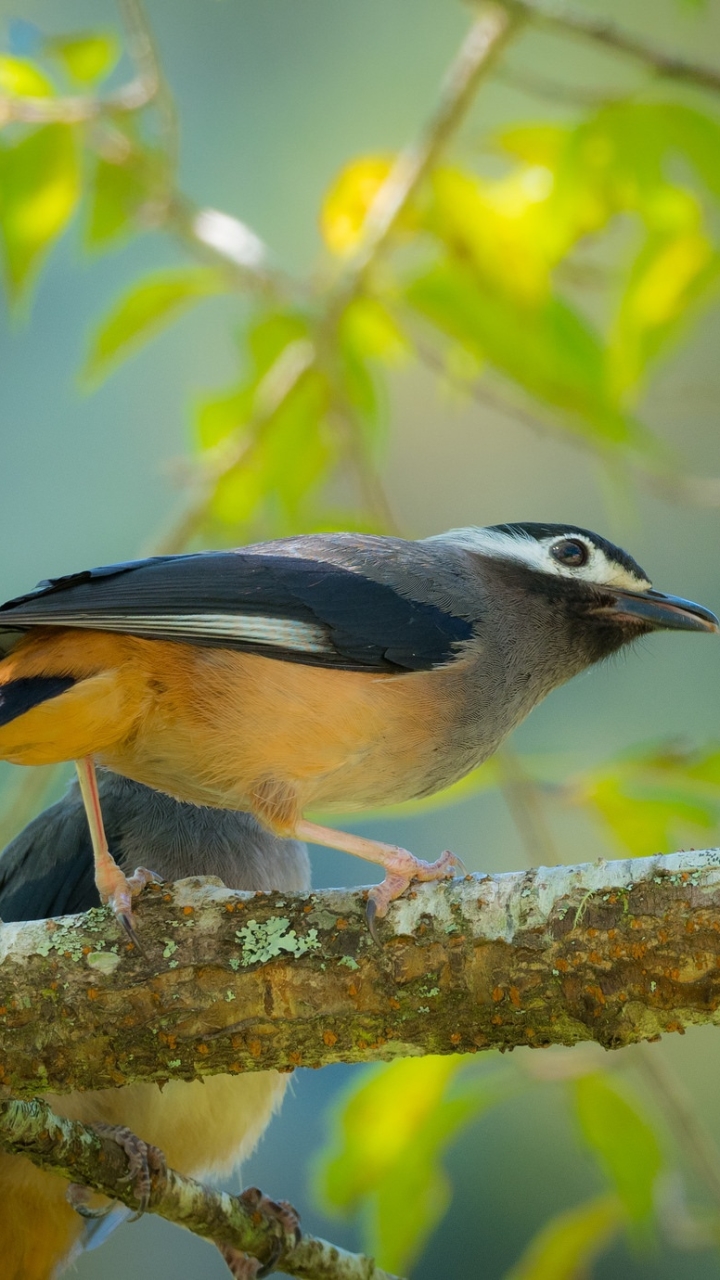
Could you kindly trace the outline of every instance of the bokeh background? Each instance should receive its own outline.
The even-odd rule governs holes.
[[[317,211],[323,194],[342,165],[356,154],[394,151],[416,135],[469,20],[463,5],[440,0],[149,0],[148,11],[181,119],[181,184],[196,201],[242,217],[270,245],[279,265],[295,274],[312,272],[322,253]],[[214,299],[198,307],[122,366],[92,395],[79,389],[78,376],[92,327],[127,283],[147,270],[181,262],[183,253],[161,234],[149,233],[108,255],[87,256],[77,232],[62,239],[39,279],[31,309],[4,314],[0,332],[0,596],[7,598],[45,577],[140,555],[184,503],[177,462],[191,450],[191,408],[195,398],[237,376],[237,301]],[[612,488],[592,454],[441,386],[414,365],[391,374],[390,434],[381,465],[387,491],[402,531],[415,537],[453,526],[517,520],[567,521],[596,529],[629,547],[659,588],[720,608],[718,510],[668,501],[641,489]],[[603,1186],[600,1174],[578,1143],[560,1086],[541,1085],[505,1102],[461,1137],[448,1156],[454,1203],[413,1274],[423,1280],[432,1276],[501,1278],[545,1219]],[[661,738],[701,743],[718,736],[720,649],[707,638],[671,634],[656,636],[554,694],[516,734],[514,746],[525,753],[550,753],[569,772]],[[508,122],[577,117],[577,103],[541,99],[521,87],[522,76],[543,76],[579,90],[632,91],[638,68],[584,43],[534,31],[522,37],[509,60],[514,76],[496,76],[480,92],[456,149],[470,156],[488,131]],[[327,1133],[327,1109],[356,1073],[352,1068],[297,1073],[283,1110],[243,1172],[243,1181],[295,1202],[309,1228],[354,1248],[360,1243],[358,1224],[330,1220],[318,1209],[308,1170]],[[719,477],[720,313],[709,305],[650,381],[641,414],[659,436],[682,448],[689,471]],[[355,823],[356,830],[391,838],[426,857],[451,846],[473,870],[498,871],[524,865],[524,850],[500,795],[492,791],[421,817]],[[111,1280],[152,1273],[154,1280],[222,1279],[225,1266],[208,1245],[149,1217],[76,1264],[80,1280]],[[593,10],[665,47],[710,62],[720,62],[720,8],[653,0],[605,0]],[[21,54],[32,25],[49,34],[91,28],[121,31],[110,0],[1,0],[4,46]],[[660,1045],[700,1104],[704,1124],[720,1140],[720,1038],[705,1028]],[[600,1280],[716,1276],[720,1257],[709,1248],[688,1252],[617,1245],[594,1266]],[[582,861],[604,851],[591,825],[563,812],[552,822],[565,859]],[[367,883],[367,868],[347,857],[313,850],[315,885]],[[1,780],[11,789],[15,776],[6,768]]]

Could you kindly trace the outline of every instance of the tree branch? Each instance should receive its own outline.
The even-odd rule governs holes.
[[[382,947],[375,946],[365,924],[364,891],[330,891],[304,896],[231,893],[210,878],[147,889],[140,902],[140,934],[146,955],[137,955],[104,909],[58,921],[5,925],[0,931],[0,1081],[17,1097],[213,1074],[387,1059],[399,1056],[594,1040],[611,1049],[699,1023],[720,1022],[720,853],[711,851],[490,876],[470,876],[449,885],[420,885],[395,905],[381,927]]]
[[[656,48],[642,39],[620,29],[606,20],[594,17],[562,4],[554,3],[550,0],[501,0],[509,12],[567,34],[576,34],[587,38],[611,50],[637,59],[663,76],[716,92],[720,92],[720,70],[681,58]]]
[[[215,1243],[230,1245],[289,1275],[308,1280],[394,1280],[368,1257],[351,1254],[318,1238],[305,1234],[297,1242],[293,1233],[284,1231],[278,1219],[266,1213],[261,1204],[252,1208],[240,1197],[218,1191],[169,1169],[153,1175],[149,1210]],[[0,1149],[30,1158],[34,1163],[137,1209],[137,1203],[128,1176],[127,1158],[119,1144],[81,1123],[58,1118],[43,1101],[24,1102],[8,1099],[0,1102]]]

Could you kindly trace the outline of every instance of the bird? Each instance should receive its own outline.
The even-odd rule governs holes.
[[[168,1081],[162,1089],[150,1082],[100,1091],[46,1096],[52,1108],[62,1116],[101,1126],[143,1164],[145,1147],[160,1147],[172,1168],[195,1177],[224,1174],[249,1155],[281,1101],[289,1076],[271,1070],[239,1076],[215,1075],[200,1081]],[[100,769],[98,787],[109,844],[121,867],[132,866],[137,858],[148,856],[166,880],[192,875],[215,875],[231,888],[306,892],[310,884],[307,850],[299,841],[278,839],[250,815],[180,803],[128,779]],[[93,858],[82,798],[76,781],[60,801],[31,822],[0,855],[0,915],[5,922],[42,918],[88,910],[100,902],[93,876]],[[102,1243],[111,1229],[130,1214],[119,1205],[100,1219],[85,1222],[67,1201],[68,1182],[19,1156],[0,1153],[0,1233],[3,1280],[49,1280],[86,1248]],[[219,1245],[233,1275],[247,1277],[258,1272],[241,1254]],[[139,1151],[127,1136],[127,1130],[141,1139]]]
[[[543,697],[576,674],[654,629],[717,632],[718,618],[703,606],[658,592],[632,556],[600,535],[568,524],[518,523],[455,529],[418,540],[355,533],[304,535],[228,550],[155,557],[57,577],[0,606],[0,756],[21,765],[76,760],[92,834],[99,891],[129,928],[132,895],[144,875],[129,883],[108,858],[94,779],[95,762],[189,803],[248,810],[273,833],[333,847],[382,865],[386,878],[367,895],[371,928],[411,882],[455,875],[462,865],[447,851],[431,864],[396,846],[320,825],[305,816],[308,810],[347,811],[417,799],[441,790],[480,765]]]

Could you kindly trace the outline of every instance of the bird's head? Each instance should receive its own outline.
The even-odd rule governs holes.
[[[455,530],[440,536],[480,556],[489,587],[488,596],[501,610],[505,600],[515,623],[525,608],[537,640],[539,628],[547,629],[546,640],[552,635],[557,648],[572,648],[575,670],[608,656],[624,645],[654,630],[720,631],[717,617],[703,606],[654,590],[646,573],[628,553],[590,530],[562,524],[510,523],[495,526]]]

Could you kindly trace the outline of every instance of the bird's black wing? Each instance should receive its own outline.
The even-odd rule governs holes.
[[[284,660],[348,670],[401,671],[427,670],[448,663],[472,634],[471,622],[431,603],[415,600],[359,571],[317,558],[242,551],[163,557],[97,569],[42,583],[35,591],[0,606],[0,628],[13,634],[33,626],[81,627],[201,645],[242,650]]]
[[[87,820],[79,797],[73,802],[67,797],[45,811],[28,825],[0,854],[0,919],[6,922],[49,918],[62,915],[79,913],[101,904],[94,880],[93,856]],[[111,830],[108,836],[111,852],[114,844]]]

